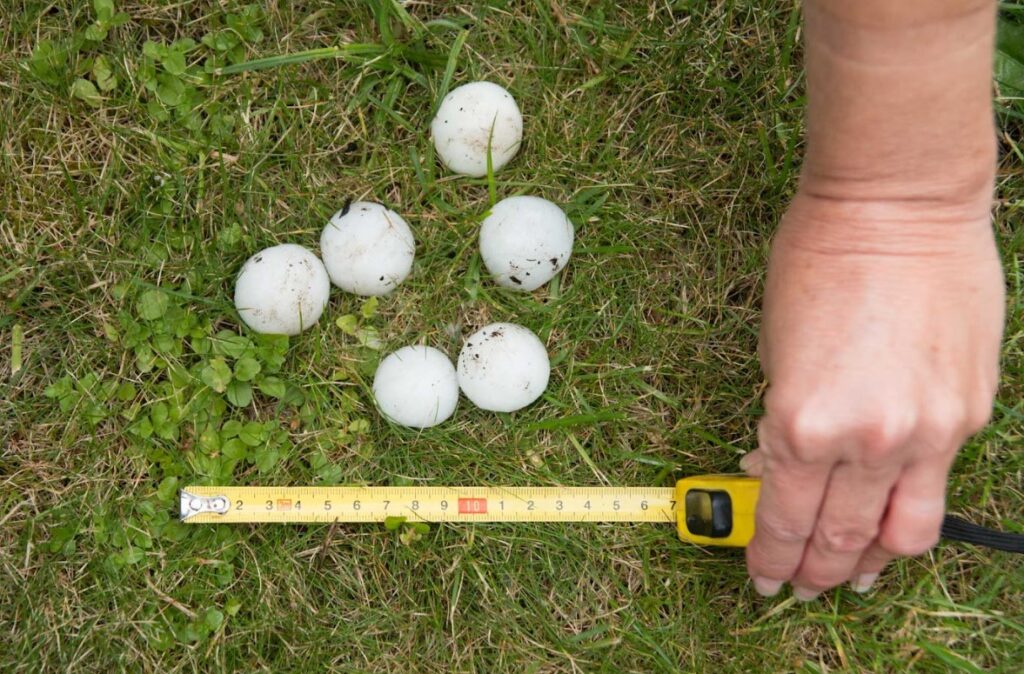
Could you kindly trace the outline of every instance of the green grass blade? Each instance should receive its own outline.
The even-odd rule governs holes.
[[[489,206],[492,207],[497,203],[497,189],[494,174],[492,151],[492,146],[494,127],[496,123],[496,115],[490,129],[486,153],[486,176],[488,188]]]
[[[18,373],[22,368],[23,363],[22,358],[22,354],[24,334],[22,324],[14,324],[12,331],[11,362],[10,368],[12,377]]]
[[[314,49],[304,51],[261,58],[227,66],[216,71],[217,74],[230,75],[246,72],[263,70],[326,59],[350,59],[356,57],[375,57],[387,53],[387,47],[374,43],[352,43],[333,47]]]
[[[445,69],[441,82],[435,96],[434,104],[431,117],[435,114],[449,90],[455,70],[457,66],[459,54],[469,35],[469,30],[462,30],[457,36],[449,52]]]

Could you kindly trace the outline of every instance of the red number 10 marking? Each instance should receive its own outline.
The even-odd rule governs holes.
[[[458,512],[461,514],[487,514],[487,498],[458,498]]]

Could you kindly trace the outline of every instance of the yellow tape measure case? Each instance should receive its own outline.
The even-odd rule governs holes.
[[[676,484],[677,516],[678,535],[682,540],[705,546],[745,547],[754,534],[754,515],[759,493],[760,481],[754,478],[731,475],[707,475],[680,479]]]

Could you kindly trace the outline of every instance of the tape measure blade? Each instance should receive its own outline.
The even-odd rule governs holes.
[[[405,487],[359,486],[303,487],[196,486],[183,489],[181,518],[188,523],[277,523],[384,522],[390,518],[403,517],[409,521],[446,522],[676,522],[674,489],[653,487],[537,487],[411,486]]]

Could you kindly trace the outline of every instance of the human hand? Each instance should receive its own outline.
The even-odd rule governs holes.
[[[816,198],[802,193],[795,198],[774,240],[768,272],[760,347],[761,362],[769,384],[757,450],[744,457],[743,467],[762,480],[755,535],[747,549],[748,568],[759,594],[774,595],[787,580],[798,599],[811,600],[822,591],[850,580],[855,590],[866,592],[886,563],[896,556],[921,554],[936,544],[944,512],[945,485],[951,464],[964,439],[987,423],[998,378],[998,359],[1004,308],[1004,286],[984,197],[972,207],[961,209],[911,201],[898,205]]]

